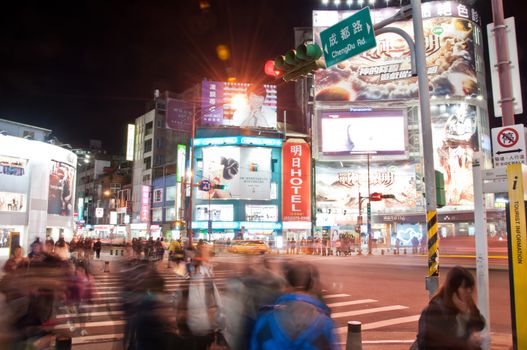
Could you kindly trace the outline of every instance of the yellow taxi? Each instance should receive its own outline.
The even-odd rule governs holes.
[[[265,242],[261,240],[241,240],[239,241],[233,241],[230,247],[226,248],[228,252],[239,254],[264,254],[269,252],[269,248]]]

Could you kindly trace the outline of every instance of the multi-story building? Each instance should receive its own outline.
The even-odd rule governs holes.
[[[48,129],[21,123],[0,118],[0,134],[12,136],[34,140],[44,142],[48,141],[51,135],[52,131]]]

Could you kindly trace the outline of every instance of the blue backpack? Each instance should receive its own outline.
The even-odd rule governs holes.
[[[261,314],[256,322],[251,338],[250,347],[251,350],[328,350],[338,349],[336,337],[334,331],[334,324],[330,316],[330,311],[328,307],[318,300],[310,296],[298,294],[286,294],[278,299],[275,304],[267,311]],[[277,320],[277,313],[285,304],[292,302],[304,302],[316,307],[319,312],[318,315],[309,326],[305,329],[294,339],[289,336],[281,327]]]

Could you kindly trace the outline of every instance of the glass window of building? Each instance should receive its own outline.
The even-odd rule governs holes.
[[[175,221],[176,219],[176,211],[174,207],[170,207],[165,209],[165,221]]]
[[[148,157],[144,158],[144,165],[143,169],[146,170],[147,170],[151,169],[152,165],[152,161],[151,157]]]
[[[152,151],[152,139],[149,139],[144,142],[144,151],[145,153],[148,152]]]
[[[166,200],[169,201],[175,201],[176,199],[176,186],[166,187]]]
[[[158,203],[163,201],[163,189],[154,189],[153,194],[153,201],[154,203]]]
[[[153,208],[152,211],[152,221],[155,222],[159,222],[163,221],[162,214],[163,214],[162,209],[163,208]]]
[[[149,135],[152,134],[153,130],[153,122],[149,122],[145,124],[145,135]]]

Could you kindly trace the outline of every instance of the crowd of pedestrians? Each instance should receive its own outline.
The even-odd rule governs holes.
[[[82,245],[83,256],[78,255],[80,245],[74,249],[61,237],[55,242],[51,239],[47,239],[42,243],[38,237],[31,245],[29,254],[25,257],[20,246],[15,247],[11,256],[6,262],[3,267],[4,274],[0,282],[0,293],[3,297],[1,306],[2,312],[0,316],[0,349],[29,349],[37,342],[49,338],[53,327],[58,321],[56,317],[57,311],[61,307],[78,316],[68,323],[66,328],[71,332],[77,332],[82,335],[87,335],[87,331],[83,327],[83,319],[79,315],[80,305],[90,301],[95,292],[93,278],[90,272],[89,256]]]
[[[286,252],[288,254],[321,255],[326,256],[332,255],[339,256],[348,256],[360,249],[360,237],[346,236],[342,235],[336,240],[331,240],[326,235],[321,238],[317,237],[313,238],[313,237],[304,238],[297,240],[291,238],[287,241]]]
[[[261,350],[270,349],[340,349],[330,311],[324,300],[318,269],[312,264],[291,259],[274,260],[269,256],[248,257],[241,271],[226,277],[226,287],[220,292],[216,285],[212,260],[213,254],[208,243],[200,239],[196,245],[186,245],[180,240],[174,240],[167,246],[161,239],[136,240],[130,243],[127,259],[123,259],[118,273],[122,274],[122,297],[125,326],[122,348],[128,350],[159,349],[187,349],[206,350],[216,343],[216,348]],[[98,297],[93,276],[90,272],[90,262],[94,254],[100,256],[100,240],[77,238],[68,243],[61,237],[56,243],[49,239],[42,243],[38,238],[31,244],[29,254],[25,257],[21,247],[15,248],[3,267],[5,274],[0,283],[4,311],[0,316],[0,349],[30,349],[37,339],[46,337],[56,331],[58,309],[62,308],[74,315],[63,329],[81,336],[89,335],[84,324],[90,318],[83,305]],[[456,349],[479,350],[490,339],[484,334],[485,322],[473,300],[474,278],[470,272],[459,266],[450,269],[444,283],[423,311],[419,320],[416,340],[410,349]],[[301,242],[298,247],[288,243],[288,250],[299,249],[295,253],[330,255],[327,240]],[[164,277],[168,270],[185,281],[175,290],[169,291]],[[168,265],[161,264],[165,250],[168,251]]]

